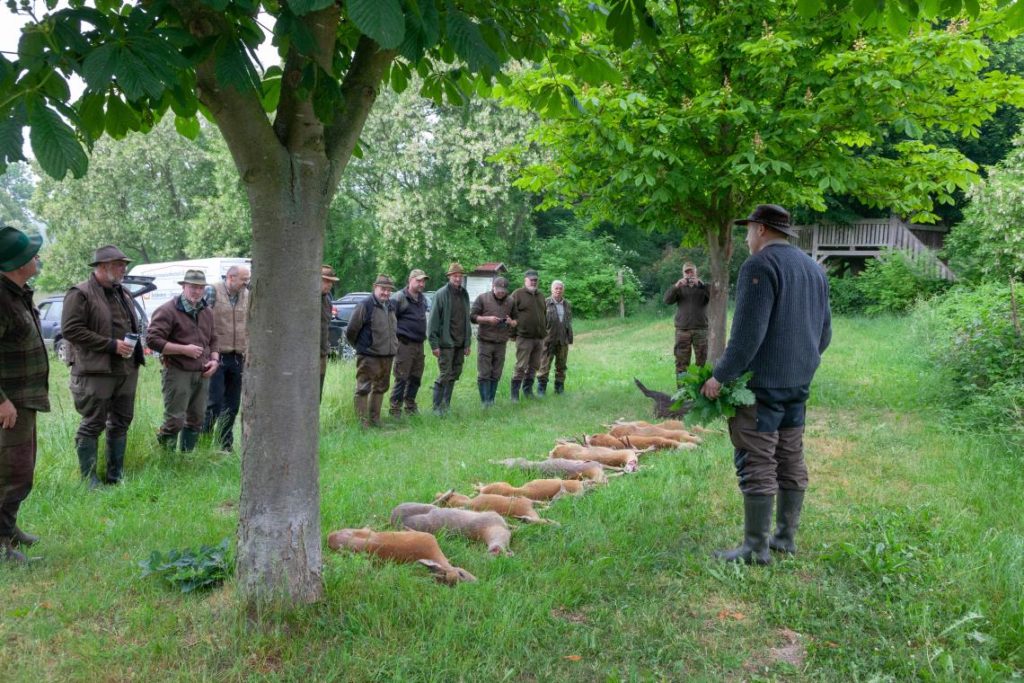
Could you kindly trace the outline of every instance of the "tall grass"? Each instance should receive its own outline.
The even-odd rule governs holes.
[[[708,558],[710,551],[739,541],[741,510],[725,434],[711,435],[698,451],[650,456],[641,470],[578,499],[561,500],[544,513],[562,526],[518,526],[513,537],[514,556],[494,558],[457,536],[440,538],[446,554],[481,580],[452,589],[437,585],[420,569],[325,551],[326,599],[254,630],[243,626],[231,586],[187,597],[141,577],[138,563],[153,551],[216,543],[235,532],[240,459],[203,448],[192,454],[163,454],[155,448],[154,433],[161,416],[157,367],[146,368],[130,441],[125,485],[90,493],[78,483],[72,440],[76,422],[63,370],[54,368],[54,412],[43,419],[36,488],[22,509],[22,524],[46,539],[32,550],[45,559],[29,568],[0,568],[1,680],[640,680],[805,679],[828,680],[1003,680],[1024,671],[1024,601],[1020,458],[981,434],[950,430],[932,400],[947,389],[909,339],[903,319],[839,319],[812,396],[806,445],[812,480],[797,556],[764,569],[721,565]],[[570,355],[567,394],[512,406],[507,401],[507,374],[496,409],[479,407],[472,363],[468,363],[446,420],[424,414],[382,431],[363,432],[354,425],[351,364],[332,364],[321,411],[321,493],[324,531],[354,526],[385,528],[391,507],[403,501],[427,501],[450,486],[466,492],[478,481],[524,482],[531,476],[489,463],[498,457],[543,457],[557,438],[594,432],[615,417],[648,417],[651,404],[631,385],[634,376],[663,391],[672,385],[672,321],[646,317],[582,325]],[[429,368],[421,401],[426,407],[436,368]]]

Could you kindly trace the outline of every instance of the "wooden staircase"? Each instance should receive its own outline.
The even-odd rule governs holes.
[[[796,227],[799,233],[798,245],[818,262],[823,264],[829,257],[843,257],[878,258],[888,250],[898,250],[905,253],[926,273],[951,281],[956,280],[956,275],[936,256],[936,250],[924,243],[914,231],[928,234],[930,226],[911,226],[895,216],[888,219],[861,219],[848,224],[822,223]],[[938,244],[937,240],[929,239],[932,244]]]

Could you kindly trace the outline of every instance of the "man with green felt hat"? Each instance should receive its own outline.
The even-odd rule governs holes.
[[[33,291],[26,282],[40,271],[40,262],[37,255],[43,240],[9,226],[0,227],[0,563],[25,563],[29,560],[20,549],[32,545],[39,538],[21,530],[17,524],[18,508],[32,490],[37,448],[36,413],[49,411],[48,386],[48,357],[43,341],[38,313],[33,301]]]

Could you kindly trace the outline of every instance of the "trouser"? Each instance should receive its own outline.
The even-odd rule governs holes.
[[[538,375],[538,379],[543,383],[547,382],[551,366],[553,361],[555,367],[555,379],[556,383],[561,383],[565,380],[569,348],[568,344],[563,344],[555,342],[550,342],[545,344],[543,356],[540,368]]]
[[[359,354],[356,358],[356,371],[355,408],[358,416],[363,423],[380,424],[380,411],[383,399],[389,387],[390,374],[394,357],[390,356],[384,357],[371,356]]]
[[[513,381],[533,380],[541,364],[543,352],[544,339],[539,339],[516,337],[516,362],[513,377]]]
[[[202,371],[187,371],[167,366],[162,369],[162,389],[164,404],[164,421],[158,431],[158,435],[165,436],[177,435],[184,428],[194,432],[201,431],[204,419],[209,385],[209,378],[202,378]]]
[[[455,382],[460,378],[463,367],[466,354],[466,347],[458,347],[456,348],[439,348],[440,354],[438,358],[439,371],[439,375],[436,382],[437,386]]]
[[[775,495],[779,489],[804,491],[808,484],[808,474],[803,454],[802,438],[804,429],[806,401],[809,394],[809,386],[776,389],[752,388],[756,398],[755,405],[738,407],[735,416],[729,420],[730,438],[734,447],[734,462],[741,492],[746,495]]]
[[[682,329],[676,328],[674,352],[676,372],[677,375],[685,371],[690,363],[692,346],[695,365],[703,366],[707,362],[708,339],[708,329]]]
[[[425,365],[425,355],[422,341],[418,342],[407,341],[399,338],[398,352],[394,359],[394,386],[390,399],[390,409],[393,414],[400,414],[403,404],[408,412],[413,413],[417,412],[416,396],[421,383]]]
[[[492,381],[497,383],[501,378],[505,361],[507,346],[507,342],[493,342],[481,340],[478,343],[477,368],[479,381]]]
[[[32,489],[37,447],[36,434],[36,411],[18,407],[16,423],[12,429],[0,428],[0,538],[10,538],[14,533],[18,511],[22,502],[26,499]]]
[[[328,356],[324,355],[320,355],[320,389],[319,398],[320,402],[322,402],[323,390],[327,368],[328,360]]]
[[[72,375],[70,379],[70,389],[76,410],[82,416],[76,434],[76,441],[83,438],[96,439],[106,430],[108,440],[125,436],[133,419],[136,390],[139,372],[135,369],[124,375]]]
[[[220,445],[229,450],[233,444],[233,426],[240,407],[244,358],[242,354],[230,352],[221,355],[218,369],[210,379],[204,431],[216,429]]]

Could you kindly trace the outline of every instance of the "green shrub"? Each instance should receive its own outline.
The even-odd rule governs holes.
[[[917,306],[915,316],[924,336],[930,341],[932,358],[936,365],[948,373],[956,389],[952,402],[962,408],[961,415],[970,423],[989,428],[1006,427],[1017,437],[1024,437],[1024,340],[1014,324],[1009,286],[989,283],[973,288],[958,288]]]
[[[154,551],[149,559],[138,563],[143,570],[142,577],[156,575],[169,586],[177,588],[185,593],[212,587],[222,582],[233,573],[233,560],[231,556],[229,539],[225,538],[218,546],[203,545],[197,550],[170,550],[165,557],[158,551]]]
[[[593,235],[576,226],[572,226],[564,234],[542,242],[539,269],[542,282],[549,283],[557,278],[565,282],[565,297],[572,302],[574,314],[580,318],[591,318],[617,313],[621,292],[628,310],[640,302],[640,284],[632,270],[623,264],[624,258],[619,247],[606,237]],[[619,271],[623,273],[623,283],[621,287],[616,283]]]
[[[862,293],[859,280],[855,277],[839,277],[830,275],[829,279],[830,291],[830,303],[833,314],[855,314],[864,312],[869,303],[868,299]]]
[[[921,262],[902,252],[896,251],[884,252],[880,258],[869,260],[865,270],[856,279],[858,289],[865,302],[864,312],[869,314],[902,313],[908,312],[918,300],[925,299],[947,289],[950,283],[928,273]]]

